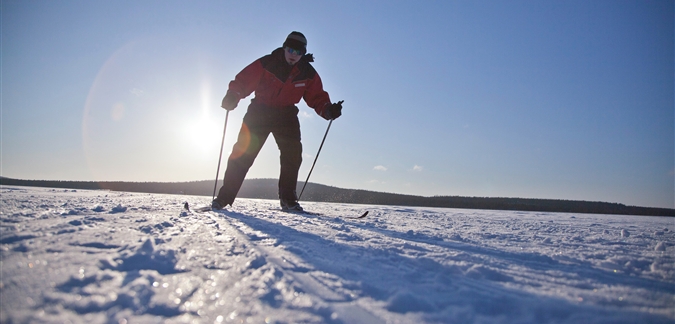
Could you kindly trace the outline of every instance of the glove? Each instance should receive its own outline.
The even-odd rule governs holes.
[[[345,101],[340,101],[336,103],[334,103],[329,106],[324,110],[323,117],[328,120],[332,120],[336,119],[342,115],[341,111],[342,109],[342,103]]]
[[[222,102],[221,107],[229,111],[234,110],[237,106],[240,99],[238,97],[235,93],[228,91],[226,95],[223,99]]]

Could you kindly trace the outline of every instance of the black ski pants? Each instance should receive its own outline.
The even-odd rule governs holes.
[[[302,161],[302,147],[299,121],[297,116],[299,109],[295,106],[291,106],[280,108],[269,107],[257,105],[253,101],[245,115],[237,140],[229,157],[223,184],[219,191],[217,200],[224,205],[232,205],[247,173],[264,144],[270,133],[273,135],[280,151],[280,157],[279,198],[285,200],[297,200],[296,192],[298,172]]]

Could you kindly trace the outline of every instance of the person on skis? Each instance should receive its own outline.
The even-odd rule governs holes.
[[[229,111],[236,108],[240,100],[255,92],[255,96],[248,107],[236,142],[229,157],[224,177],[224,182],[212,204],[212,208],[219,209],[232,205],[248,171],[269,135],[272,134],[280,151],[280,175],[278,184],[280,204],[283,210],[302,211],[296,192],[297,179],[302,160],[302,151],[300,127],[297,115],[299,111],[296,105],[302,99],[322,117],[327,120],[332,120],[341,116],[342,102],[332,103],[328,94],[323,88],[322,82],[316,70],[312,67],[313,55],[306,52],[307,40],[301,32],[293,31],[287,37],[282,47],[274,50],[271,54],[261,57],[243,69],[230,83],[221,107]]]

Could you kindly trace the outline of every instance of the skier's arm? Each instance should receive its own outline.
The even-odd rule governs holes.
[[[240,73],[237,74],[234,80],[229,83],[229,88],[228,93],[233,93],[239,100],[244,98],[250,95],[255,89],[258,84],[260,79],[264,72],[264,70],[260,60],[256,60],[243,69]]]
[[[325,118],[324,112],[331,104],[329,95],[323,88],[322,82],[320,77],[317,73],[309,82],[308,86],[303,97],[308,106],[313,108],[317,114]]]

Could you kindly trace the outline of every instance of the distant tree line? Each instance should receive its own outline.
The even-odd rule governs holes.
[[[628,206],[616,203],[563,200],[543,199],[470,197],[450,196],[438,196],[428,197],[338,188],[309,182],[302,196],[302,201],[328,202],[362,204],[412,206],[475,209],[529,211],[609,214],[664,216],[675,216],[675,209]],[[29,186],[78,189],[119,191],[208,196],[213,194],[214,182],[209,180],[185,182],[112,182],[70,181],[23,180],[0,177],[0,185]],[[241,198],[277,199],[277,179],[246,179],[238,195]],[[304,183],[300,182],[298,186],[298,194]],[[218,189],[222,183],[218,183]]]

